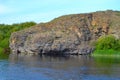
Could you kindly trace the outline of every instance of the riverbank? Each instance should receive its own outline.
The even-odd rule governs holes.
[[[106,57],[120,57],[120,51],[116,51],[111,49],[109,50],[95,50],[92,55],[93,56]]]

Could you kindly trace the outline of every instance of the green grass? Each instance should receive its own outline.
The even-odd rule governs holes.
[[[93,56],[98,56],[111,57],[120,57],[120,51],[118,51],[111,49],[107,49],[109,50],[95,50],[92,55]]]

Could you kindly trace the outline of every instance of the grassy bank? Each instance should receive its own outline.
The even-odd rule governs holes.
[[[120,51],[118,51],[111,49],[107,49],[109,50],[95,50],[92,55],[93,56],[101,56],[104,57],[102,56],[107,57],[120,57]]]

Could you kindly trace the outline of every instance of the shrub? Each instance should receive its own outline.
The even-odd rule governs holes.
[[[119,50],[120,46],[120,40],[116,39],[115,37],[111,35],[106,35],[108,36],[103,36],[98,39],[95,46],[96,46],[96,50],[109,50],[107,49]]]
[[[9,40],[10,39],[7,38],[3,39],[0,43],[0,47],[5,48],[9,46]]]
[[[36,25],[36,23],[34,22],[24,22],[26,23],[14,24],[10,25],[0,24],[0,59],[1,57],[1,56],[5,56],[10,52],[9,45],[9,38],[12,32],[18,31],[29,27],[32,26]]]
[[[0,54],[4,53],[3,52],[3,48],[0,47]]]

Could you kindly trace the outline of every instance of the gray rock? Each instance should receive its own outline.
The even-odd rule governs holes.
[[[10,38],[10,47],[12,51],[12,53],[17,54],[33,55],[46,54],[60,54],[83,55],[91,54],[94,50],[94,45],[93,47],[92,42],[96,41],[100,36],[110,34],[110,31],[108,27],[110,26],[110,21],[113,21],[110,19],[114,19],[110,16],[109,12],[95,12],[97,13],[83,14],[69,15],[60,17],[55,19],[50,22],[46,23],[42,23],[28,29],[27,29],[13,33],[12,34]],[[120,35],[120,33],[119,31],[114,34]]]

